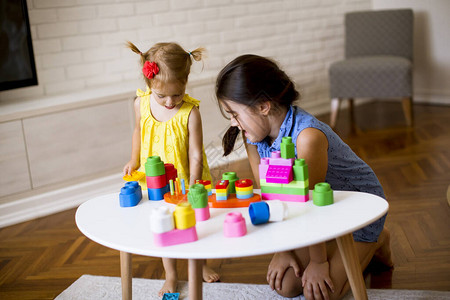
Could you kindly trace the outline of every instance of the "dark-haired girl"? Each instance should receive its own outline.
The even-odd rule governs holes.
[[[309,167],[309,180],[310,190],[318,182],[328,182],[333,190],[361,191],[374,194],[385,198],[383,190],[372,169],[351,150],[327,125],[292,103],[300,98],[291,79],[272,61],[266,58],[254,55],[243,55],[233,60],[219,73],[216,84],[216,95],[222,111],[230,117],[231,126],[223,138],[223,145],[226,156],[232,151],[239,132],[243,133],[249,161],[255,178],[259,178],[258,167],[261,158],[270,156],[271,151],[279,151],[282,138],[290,136],[296,147],[296,157],[305,159]],[[295,297],[302,293],[308,299],[339,299],[350,289],[344,266],[335,241],[330,241],[305,248],[275,254],[268,268],[267,279],[271,287],[284,297]],[[386,215],[373,223],[353,233],[356,249],[363,270],[374,256],[387,266],[392,266],[389,242],[389,233],[384,227]]]

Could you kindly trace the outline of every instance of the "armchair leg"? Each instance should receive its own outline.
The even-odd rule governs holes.
[[[335,129],[340,106],[340,99],[338,98],[333,98],[331,101],[331,106],[330,123],[330,127],[333,129]]]
[[[349,115],[350,121],[350,125],[351,127],[354,132],[356,131],[356,127],[354,111],[354,100],[353,98],[349,98],[348,101]]]
[[[412,97],[408,98],[403,98],[402,101],[403,112],[405,116],[407,126],[411,127],[413,124],[413,112]]]

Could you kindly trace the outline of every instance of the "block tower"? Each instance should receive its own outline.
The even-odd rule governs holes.
[[[155,245],[162,247],[178,244],[192,242],[198,240],[195,224],[196,225],[195,213],[190,204],[186,202],[184,202],[177,205],[174,212],[172,214],[167,207],[160,207],[153,209],[150,218],[150,226],[153,233],[153,238]]]
[[[273,151],[270,158],[261,158],[259,169],[261,192],[262,199],[269,200],[278,199],[284,201],[305,202],[309,200],[309,186],[308,167],[303,159],[295,159],[295,146],[292,142],[292,137],[284,137],[280,147],[281,151]]]
[[[166,167],[161,160],[159,156],[149,156],[145,164],[146,182],[148,190],[148,194],[149,200],[159,201],[164,199],[164,194],[169,192],[169,188],[168,181],[166,174]],[[168,171],[170,171],[170,176],[173,176],[173,169],[176,171],[171,164],[167,164]],[[172,168],[169,167],[172,166]]]

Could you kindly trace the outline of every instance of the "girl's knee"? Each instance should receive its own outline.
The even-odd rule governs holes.
[[[281,284],[281,290],[276,290],[276,292],[280,295],[284,297],[290,298],[298,296],[303,292],[301,277],[296,277],[293,268],[288,268],[285,273]]]

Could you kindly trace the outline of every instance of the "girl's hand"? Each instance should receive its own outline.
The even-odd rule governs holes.
[[[285,273],[288,268],[292,267],[297,277],[300,277],[300,268],[295,258],[294,254],[290,251],[286,252],[275,253],[268,267],[267,280],[272,290],[276,288],[277,290],[281,290],[281,283]]]
[[[329,275],[329,265],[328,261],[321,263],[311,261],[305,270],[302,279],[303,293],[306,299],[312,299],[319,300],[323,299],[328,300],[329,298],[328,290],[327,286],[329,287],[332,293],[334,293],[334,286],[332,281]]]
[[[123,175],[131,175],[131,173],[139,167],[137,162],[132,160],[131,160],[124,166],[123,171]]]

